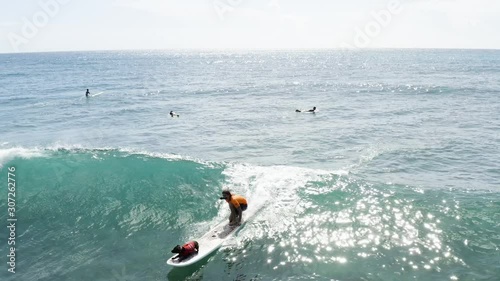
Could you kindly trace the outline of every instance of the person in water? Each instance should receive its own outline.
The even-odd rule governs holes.
[[[171,259],[177,259],[180,261],[196,253],[198,253],[199,249],[199,245],[197,241],[190,241],[188,242],[182,246],[178,245],[173,248],[172,253],[176,253],[179,254]]]
[[[86,94],[85,94],[87,98],[91,95],[90,94],[89,89],[87,89]]]
[[[172,111],[170,111],[170,116],[173,117],[179,117],[179,115]]]
[[[239,225],[241,224],[242,216],[242,212],[246,210],[248,206],[247,204],[247,200],[243,197],[239,195],[235,195],[231,194],[231,192],[225,189],[222,193],[222,197],[219,198],[222,200],[226,200],[226,201],[229,205],[230,210],[231,214],[229,218],[229,225],[232,226]]]
[[[304,112],[310,112],[315,113],[316,111],[316,107],[312,107],[314,108],[306,111]],[[297,109],[296,108],[296,112],[303,112],[301,110]]]

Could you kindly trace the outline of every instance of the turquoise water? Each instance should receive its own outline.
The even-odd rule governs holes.
[[[158,52],[109,52],[22,54],[0,55],[0,182],[0,220],[5,225],[0,232],[1,280],[430,280],[500,280],[500,52],[453,50],[370,50],[364,51]],[[249,198],[248,223],[214,255],[194,266],[175,270],[165,264],[173,246],[200,236],[228,216],[228,207],[218,200],[221,189],[228,188]],[[17,255],[16,274],[7,273],[7,167],[16,166],[17,192]],[[306,109],[315,106],[320,110],[316,114],[296,113],[295,108]],[[181,115],[178,119],[168,116],[170,109]],[[95,96],[85,99],[86,88]]]

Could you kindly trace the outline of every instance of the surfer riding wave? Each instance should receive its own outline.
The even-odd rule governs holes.
[[[240,225],[241,223],[242,217],[242,213],[246,210],[248,206],[247,201],[243,196],[230,194],[232,193],[231,192],[225,189],[222,193],[222,197],[219,198],[222,200],[226,200],[229,206],[231,213],[229,219],[229,225],[231,226]]]

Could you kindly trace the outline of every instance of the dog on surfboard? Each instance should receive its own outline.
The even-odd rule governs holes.
[[[177,253],[179,255],[174,256],[172,259],[180,262],[185,259],[193,255],[197,254],[199,249],[199,245],[197,241],[190,241],[188,242],[182,246],[178,245],[173,248],[171,252],[173,253]]]

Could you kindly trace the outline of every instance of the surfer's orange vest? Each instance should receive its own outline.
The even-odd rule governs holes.
[[[229,202],[236,208],[240,207],[240,205],[247,205],[247,200],[243,197],[239,195],[233,195],[232,194],[231,199]]]

